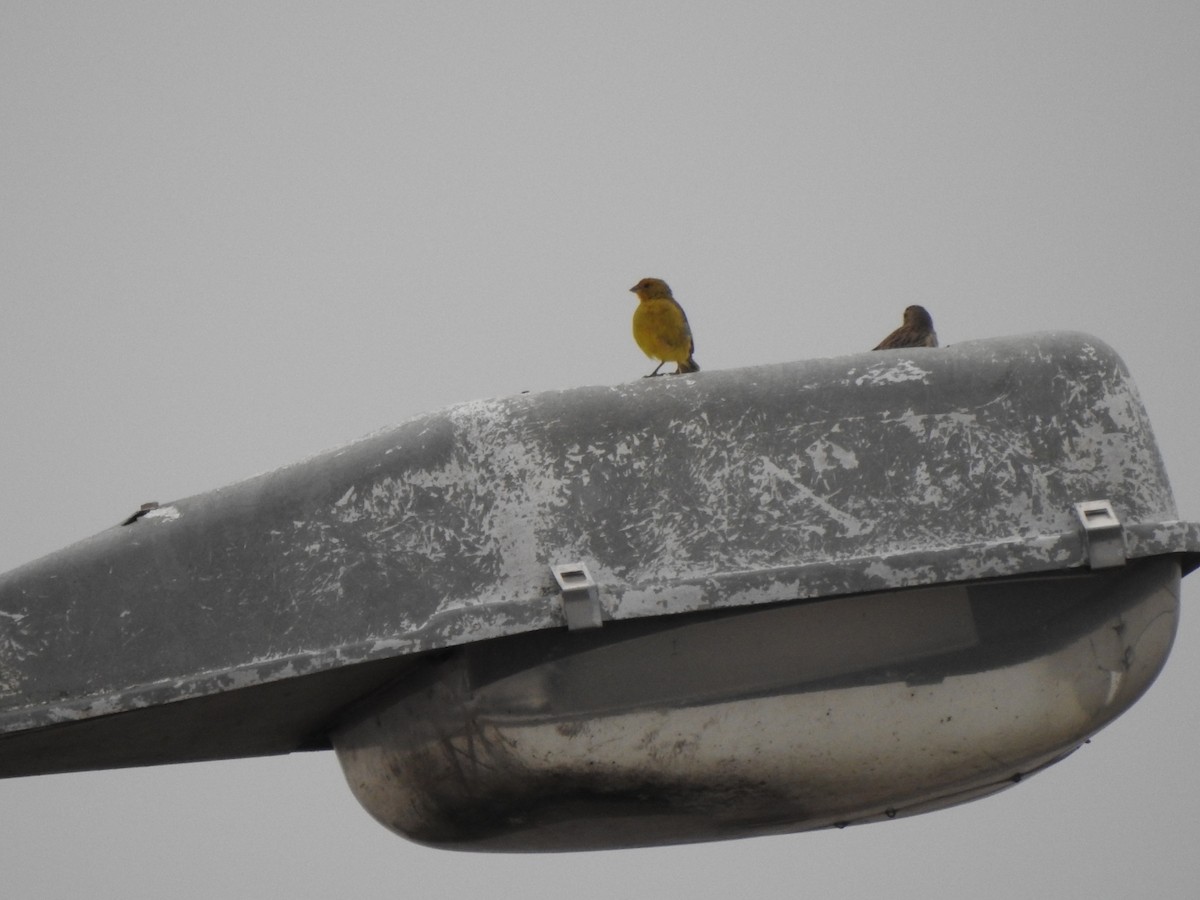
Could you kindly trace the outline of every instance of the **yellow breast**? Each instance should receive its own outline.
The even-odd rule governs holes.
[[[680,305],[671,298],[641,299],[634,313],[632,327],[633,335],[638,345],[649,358],[678,363],[686,362],[692,351],[692,337],[687,320]]]

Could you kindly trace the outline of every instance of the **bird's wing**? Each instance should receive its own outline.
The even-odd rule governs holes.
[[[902,336],[903,326],[893,331],[878,344],[873,350],[891,349],[897,346]]]

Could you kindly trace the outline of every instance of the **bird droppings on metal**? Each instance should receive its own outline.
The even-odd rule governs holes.
[[[1179,520],[1144,409],[1119,357],[1089,336],[1050,334],[807,361],[475,401],[415,419],[247,481],[161,507],[146,514],[172,528],[114,528],[0,577],[0,733],[205,695],[310,673],[533,630],[565,627],[551,563],[578,559],[594,575],[606,619],[637,618],[1085,566],[1087,562],[1072,503],[1107,496],[1125,524],[1130,557],[1200,551],[1200,529]]]

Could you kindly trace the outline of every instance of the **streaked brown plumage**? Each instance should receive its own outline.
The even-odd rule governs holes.
[[[903,315],[903,324],[890,334],[873,349],[880,350],[910,347],[938,347],[938,340],[930,314],[921,306],[913,305],[906,308]]]
[[[649,377],[657,376],[663,364],[674,361],[677,365],[676,374],[698,372],[700,368],[694,359],[694,342],[686,314],[675,299],[665,281],[655,278],[644,278],[629,290],[638,296],[639,303],[633,315],[632,328],[635,341],[647,356],[661,361]]]

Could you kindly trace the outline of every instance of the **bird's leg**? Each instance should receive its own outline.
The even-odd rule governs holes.
[[[660,375],[659,371],[665,363],[665,360],[660,362],[658,366],[648,375],[643,377],[654,377]]]

